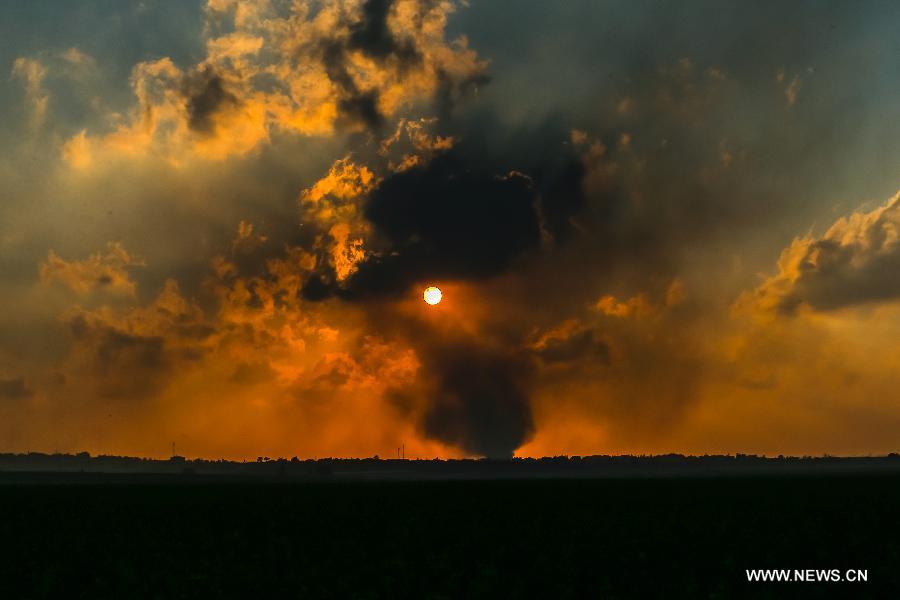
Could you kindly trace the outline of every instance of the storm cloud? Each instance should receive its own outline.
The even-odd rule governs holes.
[[[461,448],[470,454],[498,458],[508,458],[533,435],[535,428],[529,394],[531,365],[523,357],[471,343],[444,345],[429,349],[425,357],[426,368],[434,379],[429,393],[430,397],[423,419],[423,431],[429,436]]]
[[[536,176],[513,170],[504,174],[490,171],[459,149],[454,149],[437,156],[426,164],[388,176],[364,198],[363,215],[376,231],[376,249],[343,284],[328,288],[333,274],[321,273],[312,276],[304,288],[304,296],[311,300],[321,300],[333,294],[349,300],[403,293],[414,283],[429,279],[476,280],[498,275],[512,268],[517,260],[540,248],[543,234],[564,238],[571,226],[569,219],[583,207],[585,195],[582,186],[585,169],[574,156],[561,169],[535,170]]]
[[[301,291],[304,299],[317,302],[333,297],[357,303],[400,297],[415,284],[427,281],[480,281],[515,270],[518,262],[539,251],[550,236],[564,241],[572,226],[568,220],[584,207],[585,196],[583,188],[584,166],[575,158],[534,170],[535,176],[512,170],[502,175],[489,170],[463,148],[456,148],[439,154],[426,163],[387,176],[364,196],[362,215],[375,230],[374,250],[344,282],[336,282],[334,271],[312,273]],[[408,341],[421,349],[425,401],[422,429],[425,435],[478,455],[509,456],[532,435],[534,428],[529,392],[532,364],[520,341],[510,339],[491,345],[474,335],[443,344],[439,334],[424,333]],[[388,321],[373,325],[381,336],[397,335],[394,322]],[[568,354],[594,351],[592,339],[568,349]],[[546,355],[552,361],[554,350],[548,348]]]
[[[897,335],[900,309],[896,161],[900,149],[897,26],[900,9],[877,3],[697,3],[678,7],[631,1],[503,4],[424,0],[121,2],[101,8],[49,0],[52,7],[0,6],[9,41],[0,51],[10,84],[0,89],[0,182],[5,195],[0,207],[0,395],[15,448],[159,455],[172,439],[197,456],[386,456],[405,443],[408,456],[491,456],[653,452],[895,452]],[[433,284],[444,291],[440,305],[425,305],[421,292]]]

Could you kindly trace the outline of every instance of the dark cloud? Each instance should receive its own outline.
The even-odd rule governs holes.
[[[197,323],[184,316],[176,317],[176,323],[173,327],[173,331],[179,336],[185,338],[199,341],[208,338],[216,332],[216,327],[207,323]]]
[[[174,358],[167,350],[164,336],[158,335],[138,335],[121,330],[107,323],[89,319],[79,314],[69,322],[70,331],[77,345],[80,356],[87,361],[86,366],[96,381],[98,395],[102,397],[132,399],[151,397],[160,392],[165,386],[173,369]],[[176,358],[187,359],[191,356],[184,355]]]
[[[315,302],[325,300],[332,296],[334,292],[334,286],[327,281],[323,276],[318,273],[313,273],[307,280],[300,291],[301,296],[303,299]]]
[[[429,162],[388,176],[364,199],[363,214],[375,230],[374,251],[347,280],[338,285],[330,272],[313,273],[301,292],[306,300],[322,300],[332,296],[356,302],[399,295],[415,283],[427,280],[482,280],[508,272],[529,255],[538,252],[548,233],[552,240],[563,241],[572,229],[571,218],[584,208],[585,198],[582,181],[586,172],[578,159],[564,150],[545,160],[546,153],[536,150],[523,161],[532,167],[527,174],[513,170],[506,160],[489,160],[472,147],[459,147],[435,157]],[[447,342],[441,333],[428,334],[422,324],[411,328],[401,326],[397,319],[383,316],[370,321],[380,336],[407,338],[423,362],[417,394],[423,399],[422,430],[425,435],[477,455],[507,457],[531,437],[534,427],[529,393],[534,357],[517,337],[491,336],[491,343],[471,335]],[[585,353],[608,360],[608,348],[589,331],[563,343],[549,345],[536,354],[546,362],[572,360]],[[404,400],[399,405],[410,405],[409,396],[398,390],[390,397]]]
[[[413,350],[418,364],[414,379],[386,387],[383,399],[401,415],[416,423],[421,435],[459,449],[470,455],[493,457],[508,457],[531,438],[535,430],[531,393],[535,387],[538,363],[517,329],[507,329],[492,319],[474,330],[464,327],[455,327],[389,302],[366,303],[367,334]]]
[[[334,401],[336,395],[342,387],[349,384],[359,364],[350,356],[338,354],[318,360],[311,370],[310,377],[294,384],[291,389],[294,396],[305,405],[326,405]]]
[[[264,362],[255,363],[241,362],[235,369],[230,379],[237,384],[251,386],[271,381],[276,378],[276,374],[269,364]]]
[[[348,45],[350,49],[360,50],[370,57],[383,61],[392,58],[397,61],[398,65],[401,70],[420,62],[421,56],[411,39],[399,40],[395,38],[388,25],[388,17],[394,2],[393,0],[367,0],[362,7],[362,16],[359,21],[351,25]]]
[[[424,167],[411,169],[387,178],[367,199],[364,215],[389,242],[390,252],[378,262],[364,265],[350,287],[372,286],[370,269],[386,282],[406,278],[409,282],[422,277],[450,277],[475,278],[497,274],[505,270],[515,258],[540,242],[540,226],[535,207],[536,195],[529,180],[519,175],[501,176],[469,169],[460,157],[452,153],[439,157]],[[385,275],[384,270],[401,270],[403,275]]]
[[[554,163],[540,168],[534,174],[538,180],[544,182],[541,198],[541,214],[544,227],[558,239],[568,237],[571,233],[573,228],[572,217],[580,212],[584,207],[586,199],[583,183],[586,170],[581,161],[563,156]]]
[[[427,164],[387,176],[365,201],[364,215],[377,231],[382,248],[372,254],[340,288],[328,283],[333,278],[327,273],[313,275],[304,286],[303,296],[311,300],[323,299],[334,294],[353,300],[401,293],[414,283],[426,279],[480,279],[504,273],[522,256],[539,247],[542,239],[541,228],[558,235],[566,234],[570,226],[568,219],[583,206],[584,195],[580,185],[585,170],[575,161],[536,169],[536,179],[513,170],[503,175],[479,165],[480,160],[463,152],[455,150],[438,156]]]
[[[472,454],[490,457],[511,457],[514,451],[529,439],[535,431],[528,389],[531,367],[529,362],[516,354],[483,346],[471,340],[462,343],[436,346],[427,350],[424,356],[428,373],[432,379],[427,406],[423,420],[423,432],[430,437],[458,447]]]
[[[327,75],[339,92],[338,107],[341,117],[345,124],[361,123],[371,129],[377,129],[382,126],[384,118],[377,109],[378,93],[375,89],[366,91],[360,90],[347,68],[346,48],[344,42],[340,40],[329,40],[322,44],[322,52],[321,59]]]
[[[900,252],[895,251],[863,259],[856,248],[843,246],[831,240],[820,240],[809,250],[815,257],[814,261],[804,262],[801,272],[792,289],[779,300],[778,307],[781,313],[792,314],[800,305],[805,304],[817,310],[833,310],[866,303],[889,301],[900,298]]]
[[[348,64],[348,52],[360,52],[387,69],[389,75],[398,81],[403,81],[412,70],[419,69],[423,66],[423,53],[411,36],[400,37],[390,28],[389,19],[395,0],[365,0],[358,17],[346,23],[350,33],[345,37],[328,39],[321,43],[321,59],[327,75],[339,92],[337,105],[340,116],[338,125],[352,126],[360,123],[370,130],[380,130],[385,122],[385,116],[378,110],[379,92],[375,89],[362,89],[352,77]],[[438,81],[435,103],[439,112],[447,112],[477,85],[487,83],[488,78],[481,73],[469,74],[459,77],[452,76],[439,66],[436,74]],[[418,3],[418,10],[414,21],[418,30],[422,27],[425,17],[433,11],[444,9],[433,0],[424,0]]]
[[[379,129],[384,123],[384,117],[378,110],[379,93],[375,90],[361,90],[349,72],[347,65],[347,51],[359,51],[382,64],[390,63],[401,77],[409,69],[421,63],[421,55],[412,39],[397,40],[387,23],[394,0],[367,0],[362,6],[360,19],[348,24],[350,33],[347,39],[332,39],[323,44],[322,61],[329,79],[337,86],[341,94],[337,104],[339,112],[349,124],[360,123],[371,129]]]
[[[452,117],[454,110],[460,102],[476,93],[479,88],[490,83],[491,77],[485,73],[477,73],[461,78],[454,78],[444,70],[440,69],[436,72],[437,82],[434,99],[436,108],[442,120],[447,120]]]
[[[13,400],[27,398],[33,396],[33,391],[28,388],[23,377],[8,379],[0,379],[0,398],[10,399]]]
[[[374,90],[370,90],[365,92],[360,92],[354,87],[352,92],[349,97],[342,98],[338,101],[337,106],[340,113],[352,121],[357,121],[363,123],[371,129],[378,129],[384,124],[384,118],[378,110],[378,92]]]
[[[207,67],[185,80],[183,92],[185,97],[189,126],[192,130],[202,133],[212,133],[215,124],[214,117],[224,107],[237,105],[239,102],[236,96],[226,90],[224,79],[211,68]]]
[[[544,362],[549,364],[560,363],[569,363],[587,359],[607,365],[610,361],[610,350],[608,345],[604,340],[599,339],[595,331],[591,329],[585,329],[566,337],[548,339],[542,346],[533,351]]]

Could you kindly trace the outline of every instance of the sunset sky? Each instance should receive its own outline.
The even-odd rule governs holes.
[[[645,453],[876,454],[900,450],[900,4],[893,2],[712,2],[437,0],[4,0],[0,13],[0,451],[88,452],[160,457],[171,453],[213,458],[394,456],[403,443],[408,457],[521,456]],[[429,286],[441,288],[441,303],[427,304],[422,295]]]

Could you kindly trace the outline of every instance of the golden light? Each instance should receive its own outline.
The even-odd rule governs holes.
[[[441,302],[442,298],[442,293],[440,289],[436,287],[432,286],[425,289],[423,295],[424,300],[427,304],[431,305],[435,305]]]

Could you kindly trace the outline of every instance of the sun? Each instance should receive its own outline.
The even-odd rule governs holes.
[[[427,304],[431,305],[435,305],[441,302],[442,298],[442,293],[440,289],[436,287],[432,286],[425,289],[423,295],[424,300]]]

